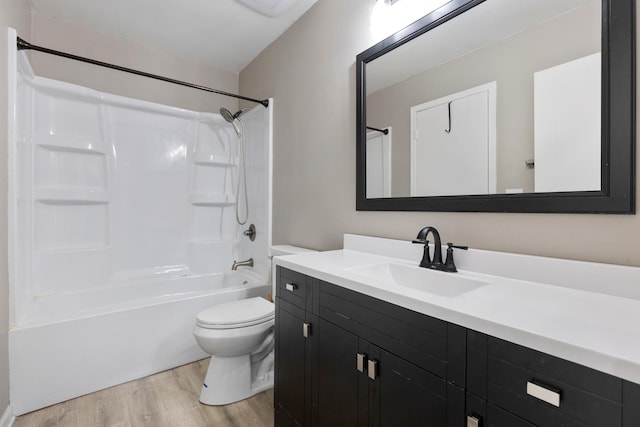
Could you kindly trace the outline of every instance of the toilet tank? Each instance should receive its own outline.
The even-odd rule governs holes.
[[[315,250],[296,246],[286,245],[275,245],[271,247],[271,252],[270,256],[271,260],[274,256],[282,256],[298,254],[310,252],[318,252]],[[271,262],[272,276],[272,300],[276,299],[275,298],[276,292],[276,274],[275,263]]]

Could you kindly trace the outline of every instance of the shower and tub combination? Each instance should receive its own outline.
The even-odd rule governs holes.
[[[9,334],[11,405],[15,416],[58,402],[207,357],[192,335],[197,313],[216,304],[268,295],[270,268],[272,102],[241,111],[241,115],[196,112],[94,91],[83,87],[35,76],[23,52],[10,51],[10,130],[10,287],[11,327]],[[230,269],[235,260],[254,259],[253,268]],[[257,231],[253,242],[245,233],[251,223]]]

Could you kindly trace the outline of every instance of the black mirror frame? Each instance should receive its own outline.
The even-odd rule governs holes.
[[[356,154],[356,211],[425,211],[543,213],[590,213],[635,214],[635,54],[635,0],[602,0],[602,191],[476,195],[463,196],[407,197],[366,199],[366,84],[365,67],[367,63],[442,24],[486,0],[454,0],[356,56],[357,149]]]

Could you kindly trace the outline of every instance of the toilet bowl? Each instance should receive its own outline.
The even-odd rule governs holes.
[[[274,343],[274,319],[275,313],[274,304],[261,297],[247,299],[229,302],[210,307],[198,313],[193,333],[197,342],[203,350],[212,355],[199,398],[200,402],[210,405],[223,405],[239,401],[273,387]]]

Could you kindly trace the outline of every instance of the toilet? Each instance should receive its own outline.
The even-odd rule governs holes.
[[[243,400],[273,387],[275,305],[261,296],[219,304],[208,308],[197,314],[193,334],[200,347],[206,352],[212,355],[199,398],[200,402],[210,405],[224,405]],[[286,246],[286,250],[281,247],[271,248],[274,254],[283,255],[308,252],[308,249]]]
[[[199,398],[200,402],[210,405],[224,405],[242,400],[273,387],[273,358],[275,313],[274,304],[261,297],[255,297],[221,304],[206,309],[198,313],[194,333],[196,340],[202,349],[212,355]]]

